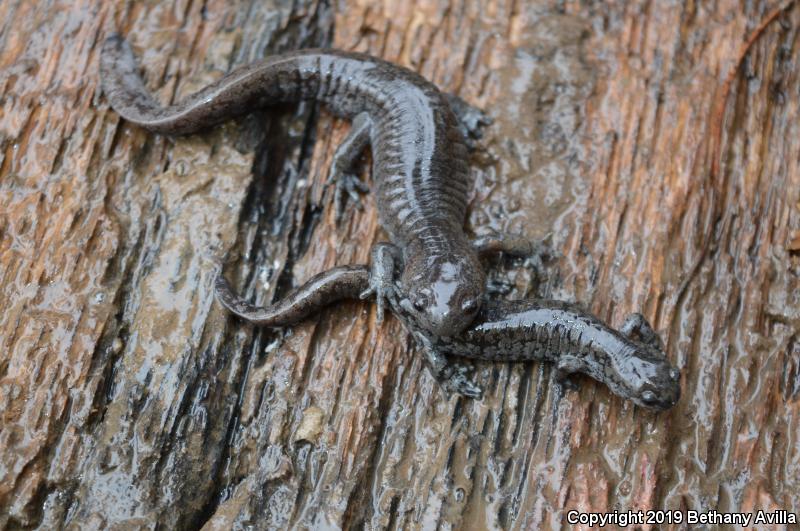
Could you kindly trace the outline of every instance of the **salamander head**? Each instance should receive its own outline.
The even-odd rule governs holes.
[[[439,337],[449,337],[459,334],[474,320],[480,308],[484,292],[485,276],[482,267],[475,256],[445,256],[416,258],[412,254],[406,265],[401,282],[401,287],[409,302],[405,306],[412,319],[428,332]]]
[[[680,396],[680,371],[671,365],[661,349],[631,339],[628,344],[634,350],[629,350],[624,359],[613,360],[606,368],[605,383],[617,394],[632,401],[642,407],[655,410],[667,410],[676,404]]]

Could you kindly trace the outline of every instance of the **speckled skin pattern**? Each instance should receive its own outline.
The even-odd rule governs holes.
[[[293,324],[326,306],[340,300],[358,298],[360,293],[368,286],[370,274],[365,266],[340,266],[316,275],[300,287],[292,291],[283,299],[268,307],[257,307],[247,302],[234,293],[225,278],[220,274],[217,278],[215,287],[217,299],[231,312],[256,325],[281,327]]]
[[[574,373],[583,373],[606,385],[616,394],[648,409],[663,410],[672,407],[680,397],[680,372],[669,363],[657,337],[637,338],[633,332],[624,333],[614,330],[597,318],[568,303],[549,300],[486,300],[471,326],[453,337],[435,336],[415,324],[416,315],[407,310],[411,303],[407,298],[396,296],[391,299],[391,309],[413,335],[428,357],[443,355],[495,361],[521,361],[536,360],[554,363],[558,379],[562,379]],[[357,297],[369,284],[370,271],[364,266],[342,266],[317,275],[272,307],[258,308],[239,299],[222,279],[217,283],[218,299],[234,313],[246,320],[259,324],[274,326],[288,325],[337,300]],[[480,396],[480,390],[474,392],[472,383],[464,385],[463,376],[459,370],[441,370],[437,377],[451,378],[451,389],[472,396]],[[433,362],[434,374],[438,370]]]
[[[575,305],[560,301],[530,299],[514,301],[495,300],[486,301],[473,324],[460,334],[450,337],[439,337],[417,332],[419,342],[445,356],[454,355],[469,358],[498,361],[540,360],[555,363],[558,377],[561,381],[573,373],[583,373],[606,385],[616,394],[646,408],[661,410],[671,408],[680,397],[680,372],[670,364],[661,348],[615,330],[594,316],[583,311]],[[400,313],[399,317],[413,329],[413,315]]]
[[[463,231],[467,203],[468,173],[467,127],[453,98],[441,93],[435,86],[416,73],[368,55],[331,50],[313,49],[284,54],[235,69],[213,84],[173,105],[163,106],[154,100],[144,85],[132,50],[123,38],[115,34],[105,41],[101,55],[102,87],[114,110],[127,120],[157,133],[188,134],[267,105],[311,99],[322,102],[333,114],[354,119],[351,136],[346,139],[340,162],[347,163],[369,143],[374,162],[372,176],[380,221],[399,250],[399,289],[416,303],[411,310],[417,324],[434,335],[448,336],[462,332],[475,317],[484,293],[485,275],[476,253]],[[372,288],[379,297],[386,296],[382,290]]]

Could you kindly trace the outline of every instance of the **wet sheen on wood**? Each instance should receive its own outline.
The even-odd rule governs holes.
[[[781,2],[663,2],[349,2],[331,6],[309,2],[0,2],[0,461],[0,526],[53,528],[159,524],[167,528],[362,526],[420,529],[430,527],[524,529],[560,525],[565,510],[676,508],[732,510],[785,509],[800,513],[800,338],[800,245],[799,6],[780,14],[753,43],[732,82],[722,114],[719,170],[712,172],[713,107],[748,38]],[[274,52],[323,45],[369,53],[406,66],[489,113],[494,120],[471,163],[470,226],[550,238],[558,253],[540,286],[523,270],[511,270],[517,293],[581,302],[612,325],[641,310],[666,340],[668,356],[682,369],[682,397],[676,407],[658,415],[636,407],[585,378],[578,393],[558,394],[546,365],[474,363],[483,401],[445,397],[394,318],[376,326],[374,305],[346,302],[284,333],[256,329],[229,316],[213,299],[213,284],[221,261],[237,292],[260,304],[284,295],[292,285],[336,264],[367,263],[370,244],[382,240],[372,197],[336,227],[332,190],[324,188],[333,153],[350,127],[311,104],[258,115],[174,141],[122,123],[98,92],[98,46],[114,28],[127,36],[141,60],[147,86],[163,101],[177,101],[237,66]]]

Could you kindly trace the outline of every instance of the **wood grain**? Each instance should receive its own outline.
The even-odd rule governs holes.
[[[732,511],[786,509],[800,514],[800,288],[799,5],[774,1],[459,1],[245,2],[111,2],[0,2],[0,525],[5,528],[294,528],[511,529],[560,528],[568,510],[601,511],[655,508]],[[494,120],[473,160],[474,189],[468,229],[478,232],[488,227],[549,239],[556,252],[545,279],[496,263],[518,286],[513,296],[545,295],[580,302],[617,325],[630,311],[642,311],[666,339],[670,358],[682,369],[683,396],[674,410],[660,414],[645,412],[586,379],[578,391],[560,395],[545,364],[473,365],[487,396],[480,402],[445,396],[395,319],[377,325],[372,304],[343,303],[288,331],[258,330],[229,317],[213,299],[213,282],[220,268],[250,300],[266,303],[325,267],[368,261],[370,244],[383,240],[371,198],[336,227],[326,178],[332,154],[349,127],[312,104],[272,109],[203,134],[173,139],[152,135],[119,120],[99,91],[97,61],[102,38],[117,28],[135,45],[149,87],[165,102],[187,95],[233,67],[282,50],[327,45],[372,53],[414,69],[490,113]]]

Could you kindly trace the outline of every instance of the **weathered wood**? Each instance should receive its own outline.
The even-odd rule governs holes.
[[[650,2],[355,1],[332,6],[314,1],[119,3],[83,2],[0,2],[0,514],[2,527],[238,527],[559,528],[568,509],[600,511],[654,508],[735,510],[782,509],[800,512],[800,256],[799,5],[780,13],[750,44],[747,39],[780,4],[774,1]],[[586,379],[580,391],[559,396],[545,365],[473,365],[487,396],[478,402],[443,395],[394,318],[376,326],[374,306],[353,301],[287,331],[256,330],[229,317],[213,299],[213,282],[221,262],[239,290],[261,303],[280,296],[290,285],[334,264],[367,263],[370,243],[382,240],[371,199],[336,228],[326,178],[332,152],[349,127],[312,105],[272,110],[203,134],[171,140],[120,122],[98,91],[98,44],[115,27],[129,38],[140,56],[148,84],[164,102],[190,93],[232,67],[277,51],[318,44],[369,52],[418,70],[442,87],[488,110],[495,120],[474,160],[475,189],[469,227],[506,229],[537,239],[548,234],[559,255],[550,262],[548,279],[537,287],[526,271],[511,270],[519,295],[538,294],[580,301],[615,324],[631,311],[642,310],[667,340],[670,357],[683,369],[683,396],[677,407],[662,415],[645,412]]]

